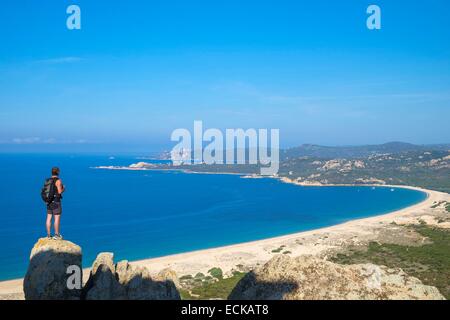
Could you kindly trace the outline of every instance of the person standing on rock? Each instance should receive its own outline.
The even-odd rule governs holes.
[[[62,240],[63,238],[60,232],[60,221],[62,210],[61,199],[62,201],[62,194],[65,190],[65,188],[60,178],[59,179],[60,169],[57,167],[53,167],[51,172],[52,176],[46,180],[41,192],[41,196],[44,201],[47,205],[47,216],[46,223],[47,237],[51,239],[51,231],[52,217],[54,220],[54,226],[55,234],[53,239],[58,240]]]

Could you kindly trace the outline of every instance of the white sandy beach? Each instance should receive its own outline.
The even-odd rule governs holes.
[[[316,255],[324,257],[331,251],[350,245],[364,245],[371,241],[376,241],[378,237],[383,237],[383,233],[386,228],[396,228],[393,222],[399,225],[417,223],[424,221],[428,224],[437,224],[436,214],[440,212],[443,208],[431,208],[437,203],[443,201],[450,202],[450,194],[413,187],[395,186],[382,186],[386,187],[399,187],[415,189],[427,193],[428,197],[420,203],[410,207],[390,213],[373,217],[350,221],[342,224],[314,230],[261,240],[221,247],[178,254],[131,262],[133,264],[147,267],[151,273],[156,274],[164,268],[169,268],[173,270],[180,276],[189,274],[194,275],[199,272],[205,273],[213,267],[220,267],[226,275],[235,270],[248,270],[266,262],[276,254],[283,253],[295,256],[306,254]],[[0,298],[19,297],[22,293],[22,279],[13,280],[0,282]],[[445,222],[439,227],[450,228],[449,222]],[[89,269],[84,269],[84,280],[88,277]]]
[[[326,253],[329,249],[339,248],[345,245],[362,243],[379,232],[380,226],[392,223],[403,224],[418,223],[418,220],[424,220],[430,224],[437,223],[433,220],[432,205],[440,201],[450,201],[450,194],[418,188],[407,187],[428,193],[427,199],[420,203],[407,208],[383,215],[351,221],[338,225],[272,238],[222,247],[177,254],[163,257],[136,261],[132,263],[145,266],[155,273],[164,268],[170,268],[176,271],[178,275],[195,274],[199,272],[206,273],[211,267],[220,267],[226,273],[236,269],[238,265],[252,267],[264,263],[274,256],[273,250],[284,246],[282,251],[289,251],[292,256],[307,254],[317,255]],[[399,187],[397,186],[385,186],[389,187]]]

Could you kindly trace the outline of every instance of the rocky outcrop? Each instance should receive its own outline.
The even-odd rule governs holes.
[[[180,288],[180,284],[179,279],[175,271],[169,268],[165,268],[159,272],[156,278],[157,279],[161,280],[159,281],[169,280],[173,282],[176,287],[176,288]]]
[[[421,281],[404,273],[401,269],[390,269],[371,264],[353,265],[344,266],[310,256],[302,256],[294,258],[284,255],[278,255],[261,267],[249,273],[239,282],[230,295],[228,299],[237,300],[307,300],[336,299],[357,300],[400,299],[445,299],[435,287],[423,285]]]
[[[173,277],[176,279],[176,274],[172,271],[166,271],[154,278],[151,277],[148,268],[133,266],[126,261],[122,261],[114,264],[112,253],[100,253],[92,266],[90,277],[83,291],[83,298],[90,300],[179,300],[180,296],[174,282]]]
[[[176,274],[173,270],[167,269],[162,270],[158,275],[152,278],[146,268],[134,266],[125,261],[114,264],[114,253],[100,253],[92,265],[89,278],[85,285],[82,289],[82,253],[80,247],[69,241],[41,238],[35,245],[31,252],[29,268],[24,280],[24,286],[25,300],[72,300],[76,299],[99,300],[179,300],[180,296],[176,286],[178,282]],[[79,271],[79,286],[75,288],[70,283],[73,267]]]
[[[80,299],[81,289],[69,289],[67,282],[71,274],[68,268],[72,266],[81,270],[82,260],[82,255],[81,248],[75,244],[71,242],[63,240],[55,240],[44,238],[40,238],[31,251],[29,266],[24,281],[24,289],[25,299],[30,300],[69,300]],[[80,271],[80,285],[82,275]]]
[[[92,300],[117,300],[126,299],[126,295],[125,288],[118,283],[116,272],[116,267],[113,260],[113,253],[100,253],[97,257],[92,266],[89,278],[83,290],[83,299]]]

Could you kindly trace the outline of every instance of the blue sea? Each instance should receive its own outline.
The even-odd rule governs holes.
[[[89,267],[99,252],[108,251],[115,253],[116,260],[122,259],[135,260],[268,238],[337,224],[353,219],[377,215],[406,207],[424,200],[426,196],[423,192],[403,189],[360,187],[303,187],[282,183],[274,179],[243,179],[235,175],[186,174],[181,172],[155,171],[128,171],[100,170],[91,168],[100,165],[127,165],[140,161],[134,156],[122,156],[111,158],[107,155],[29,154],[0,154],[0,280],[23,277],[27,268],[30,251],[37,239],[46,235],[45,226],[46,210],[40,196],[40,190],[52,166],[60,166],[61,177],[66,187],[63,202],[62,233],[65,238],[79,244],[83,250],[83,267]]]

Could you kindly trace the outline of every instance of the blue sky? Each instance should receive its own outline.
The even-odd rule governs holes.
[[[171,147],[170,134],[176,128],[192,128],[194,120],[203,120],[205,128],[279,128],[282,147],[307,143],[334,145],[367,144],[400,141],[416,143],[450,143],[450,29],[448,25],[450,3],[444,0],[412,1],[349,0],[345,1],[135,1],[93,1],[11,0],[0,3],[0,149],[49,150],[61,148],[76,150],[102,147],[118,150],[157,150]],[[380,5],[382,12],[382,30],[371,31],[366,28],[366,8],[371,4]],[[66,8],[71,4],[80,5],[82,13],[82,30],[69,31],[66,27]]]

